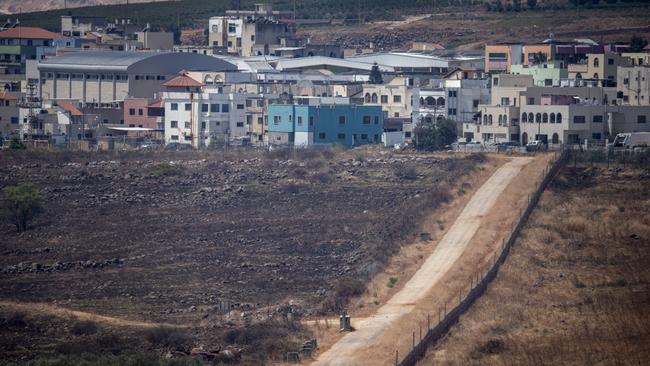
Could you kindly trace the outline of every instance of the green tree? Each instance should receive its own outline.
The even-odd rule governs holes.
[[[455,121],[448,119],[438,119],[440,120],[429,122],[423,122],[415,129],[416,143],[416,148],[419,150],[424,150],[429,151],[442,149],[446,146],[456,141],[457,137],[457,129]]]
[[[381,72],[380,72],[378,64],[375,62],[372,67],[369,78],[369,83],[372,84],[383,84],[383,78]]]
[[[630,41],[630,45],[629,48],[630,52],[641,52],[648,45],[648,41],[645,39],[634,34]]]
[[[9,146],[10,149],[19,150],[27,149],[24,143],[20,140],[19,136],[14,134],[15,135],[12,135]]]
[[[3,189],[4,200],[3,205],[3,212],[6,217],[10,221],[16,226],[17,232],[27,231],[28,223],[42,211],[41,198],[39,191],[33,184],[28,182],[12,186],[8,186]]]

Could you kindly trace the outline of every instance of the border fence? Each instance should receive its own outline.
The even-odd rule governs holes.
[[[482,295],[491,281],[495,278],[501,265],[505,262],[511,248],[535,207],[542,193],[548,184],[568,161],[571,149],[563,149],[555,153],[553,160],[544,169],[536,185],[534,192],[528,196],[527,206],[524,210],[520,210],[519,219],[514,223],[510,236],[503,240],[497,253],[494,254],[488,269],[480,270],[471,277],[468,285],[459,291],[458,297],[437,310],[433,318],[431,312],[427,316],[426,324],[419,327],[418,331],[409,335],[412,340],[411,350],[400,360],[399,350],[395,351],[394,365],[399,366],[413,366],[425,355],[427,347],[433,344],[444,336],[451,326],[456,323],[461,315],[468,310],[472,303]],[[432,323],[432,320],[437,320],[437,323]],[[579,154],[570,154],[576,156]]]

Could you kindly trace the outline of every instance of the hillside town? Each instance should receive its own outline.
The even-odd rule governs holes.
[[[120,149],[167,145],[172,147],[275,146],[307,147],[321,144],[405,146],[415,144],[417,127],[447,119],[456,123],[458,144],[525,146],[534,142],[546,146],[583,143],[602,144],[612,141],[618,133],[650,132],[650,46],[642,39],[600,44],[590,39],[546,39],[534,44],[487,44],[482,51],[446,50],[443,44],[413,41],[411,49],[377,50],[370,47],[347,49],[335,44],[315,44],[298,37],[289,11],[277,11],[267,4],[256,4],[252,10],[234,10],[210,18],[206,46],[175,45],[172,32],[153,31],[149,25],[140,26],[128,19],[110,19],[62,15],[60,34],[8,20],[0,32],[0,136],[5,143],[14,138],[30,144],[98,149]]]

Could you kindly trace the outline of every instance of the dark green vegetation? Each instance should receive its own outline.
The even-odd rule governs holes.
[[[455,121],[448,119],[442,119],[438,120],[433,120],[429,122],[424,122],[415,130],[416,142],[416,148],[419,150],[430,151],[443,149],[447,146],[456,141],[457,135],[457,129]]]
[[[85,16],[102,16],[112,19],[128,16],[136,20],[140,24],[150,23],[154,28],[172,31],[185,28],[197,28],[200,24],[207,25],[207,18],[214,15],[222,15],[228,9],[233,9],[233,2],[228,0],[182,0],[166,2],[86,7],[69,10],[63,9],[21,14],[20,19],[23,25],[44,27],[53,31],[60,31],[60,16],[70,12],[74,15]],[[558,9],[576,7],[569,1],[526,2],[523,6],[520,1],[514,1],[454,0],[360,0],[360,9],[357,1],[341,0],[303,0],[295,2],[297,18],[302,19],[361,19],[365,21],[386,20],[399,20],[403,15],[442,12],[448,7],[480,7],[487,3],[490,10],[503,10],[533,8],[549,8]],[[599,7],[625,6],[643,2],[626,1],[611,4],[611,1],[603,2],[585,2],[584,6]],[[269,0],[279,10],[293,10],[294,0]],[[241,0],[240,10],[252,9],[257,0]]]
[[[42,199],[38,190],[32,183],[21,183],[14,186],[7,186],[2,189],[2,201],[0,201],[0,207],[5,218],[15,226],[17,232],[21,232],[27,230],[29,222],[37,216],[42,210]]]

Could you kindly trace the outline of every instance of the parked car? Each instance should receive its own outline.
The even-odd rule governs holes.
[[[546,145],[543,141],[539,140],[535,140],[526,144],[526,151],[539,151],[544,150],[546,149]]]
[[[499,152],[500,151],[510,151],[518,148],[522,145],[519,142],[515,141],[510,141],[506,142],[503,142],[496,145]]]

